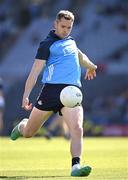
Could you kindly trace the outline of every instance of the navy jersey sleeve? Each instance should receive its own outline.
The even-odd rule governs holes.
[[[49,47],[50,49],[50,44],[46,41],[42,41],[39,46],[38,51],[37,49],[37,53],[35,57],[37,59],[47,60],[49,56],[50,52]]]

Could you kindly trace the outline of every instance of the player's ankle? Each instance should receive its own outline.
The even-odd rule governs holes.
[[[72,167],[72,171],[80,169],[80,164],[74,164]]]
[[[18,125],[18,131],[21,133],[19,134],[23,134],[23,130],[27,123],[28,119],[23,119]]]
[[[80,158],[78,157],[73,157],[72,160],[72,171],[77,170],[75,169],[80,169]]]
[[[76,164],[80,164],[80,158],[78,157],[73,157],[72,160],[72,166]]]

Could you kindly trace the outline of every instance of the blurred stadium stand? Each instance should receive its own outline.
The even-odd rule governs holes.
[[[59,10],[64,9],[70,10],[75,14],[76,18],[72,34],[76,41],[79,48],[88,55],[90,59],[98,65],[97,76],[95,80],[90,82],[84,81],[82,76],[84,96],[83,104],[85,108],[85,116],[88,120],[86,123],[88,128],[87,135],[128,135],[128,133],[122,133],[128,131],[126,126],[128,123],[128,46],[128,1],[114,0],[109,1],[105,0],[90,0],[92,1],[84,0],[67,0],[63,1],[57,0],[29,0],[31,1],[23,0],[1,0],[0,3],[0,75],[4,81],[4,86],[6,97],[5,124],[4,126],[3,135],[8,135],[14,123],[28,114],[20,108],[25,81],[33,63],[36,51],[39,43],[45,36],[53,26],[53,22],[56,14]],[[33,103],[38,91],[38,87],[41,86],[39,80],[31,97]],[[125,125],[125,131],[122,127]],[[112,132],[111,128],[115,128]],[[84,70],[82,72],[84,76]]]

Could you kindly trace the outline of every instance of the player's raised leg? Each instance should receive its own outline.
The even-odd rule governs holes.
[[[31,137],[36,134],[36,133],[38,130],[44,123],[53,112],[51,111],[42,111],[34,107],[29,117],[29,119],[24,119],[12,130],[11,137],[12,140],[15,140],[21,136],[23,136],[27,138]]]
[[[82,106],[78,106],[74,108],[70,108],[64,107],[61,112],[62,112],[64,119],[67,124],[69,128],[71,139],[71,145],[70,149],[72,158],[72,167],[71,176],[87,176],[89,175],[91,171],[91,167],[87,166],[81,167],[80,164],[80,160],[82,152],[83,146],[83,110]]]

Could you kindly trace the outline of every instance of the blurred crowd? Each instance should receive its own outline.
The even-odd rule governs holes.
[[[127,0],[121,1],[122,0],[117,0],[109,1],[101,0],[96,6],[96,10],[97,14],[103,17],[107,17],[111,19],[109,20],[112,21],[114,26],[122,33],[128,33],[128,2]],[[128,50],[128,45],[126,42],[126,44],[114,51],[110,56],[106,57],[106,61],[107,59],[108,63],[110,62],[121,62],[122,59],[125,54],[127,54]],[[97,24],[98,26],[100,25],[98,24]]]
[[[104,16],[115,17],[120,16],[120,19],[118,23],[118,28],[122,30],[123,31],[128,31],[128,20],[127,22],[128,16],[128,1],[126,0],[122,1],[120,0],[116,0],[118,1],[113,1],[109,2],[101,1],[102,2],[98,3],[97,8],[97,13]]]
[[[0,49],[1,49],[0,53],[0,57],[4,56],[10,47],[14,44],[16,40],[19,36],[22,31],[23,30],[35,19],[40,17],[41,16],[47,16],[51,12],[50,9],[51,8],[53,3],[55,3],[51,0],[40,0],[36,1],[32,0],[18,0],[20,1],[14,0],[1,0],[0,3]]]
[[[91,119],[91,122],[92,120],[94,124],[101,124],[105,125],[120,124],[118,125],[124,124],[128,124],[128,89],[126,89],[118,95],[100,97],[96,97],[92,102],[90,105],[90,107],[88,106],[86,112],[85,112],[87,119]]]

